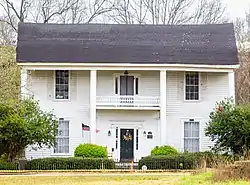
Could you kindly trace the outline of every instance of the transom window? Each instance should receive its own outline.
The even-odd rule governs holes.
[[[197,72],[186,72],[185,77],[185,100],[199,100],[199,73]]]
[[[199,134],[199,122],[191,120],[190,121],[184,122],[184,151],[191,152],[199,152],[199,139],[200,141]]]
[[[69,121],[67,120],[65,120],[61,118],[60,120],[59,118],[58,125],[58,133],[56,139],[56,144],[54,149],[54,153],[69,153]]]
[[[69,71],[67,70],[56,70],[55,75],[55,99],[69,99]]]

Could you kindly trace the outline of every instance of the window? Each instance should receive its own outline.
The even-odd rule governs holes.
[[[68,120],[60,119],[59,118],[58,125],[58,134],[56,138],[56,144],[54,149],[54,153],[69,153],[69,122]]]
[[[192,120],[191,120],[187,122],[184,122],[184,151],[191,152],[199,152],[199,122]]]
[[[185,99],[188,100],[199,100],[199,73],[197,72],[186,72],[185,77]]]
[[[69,71],[67,70],[56,70],[55,75],[55,99],[69,99]]]
[[[115,84],[114,82],[115,90],[115,94],[117,94],[125,96],[131,96],[138,95],[139,93],[139,78],[134,76],[126,75],[122,75],[118,77],[115,77]]]

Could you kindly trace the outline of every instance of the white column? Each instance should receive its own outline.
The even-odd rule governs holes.
[[[96,81],[97,71],[95,70],[91,70],[90,73],[90,122],[91,138],[91,143],[94,144],[96,143],[96,86],[97,82]]]
[[[229,89],[229,92],[228,90],[229,93],[228,95],[231,99],[231,97],[235,99],[235,73],[233,72],[228,72],[229,87],[228,85]]]
[[[161,137],[160,142],[161,140],[161,145],[163,145],[167,144],[166,141],[166,135],[167,131],[166,122],[166,70],[162,70],[161,72],[160,70],[160,123],[161,131],[160,135]]]
[[[26,68],[25,70],[24,66],[21,70],[21,96],[25,98],[26,97],[28,96],[27,83],[28,77],[28,73]]]

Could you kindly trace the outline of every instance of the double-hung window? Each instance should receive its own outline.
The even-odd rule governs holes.
[[[200,96],[199,91],[200,93],[199,88],[199,84],[200,86],[199,81],[200,81],[199,77],[199,73],[197,72],[186,72],[185,75],[185,100],[199,100]]]
[[[55,73],[55,99],[69,99],[69,71],[67,70],[56,70]]]
[[[200,141],[199,134],[200,136],[199,129],[199,122],[191,120],[184,122],[184,151],[191,152],[199,152],[199,145]]]
[[[66,154],[64,153],[69,153],[69,121],[67,120],[63,120],[65,119],[60,118],[58,122],[58,133],[56,139],[56,144],[54,149],[54,153],[59,153],[59,154],[61,153]]]

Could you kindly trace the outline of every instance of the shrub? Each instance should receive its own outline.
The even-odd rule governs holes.
[[[17,170],[18,168],[18,164],[14,163],[2,162],[4,161],[0,162],[0,170]]]
[[[96,145],[94,144],[81,144],[75,149],[74,154],[75,157],[94,158],[106,158],[108,157],[107,152],[105,147]]]
[[[178,153],[176,149],[170,146],[166,145],[167,146],[163,146],[159,147],[157,146],[151,151],[151,155],[155,156],[158,155],[163,155],[176,154]]]
[[[150,156],[143,158],[139,161],[139,168],[140,168],[144,165],[148,166],[147,167],[147,169],[193,169],[197,168],[200,164],[200,160],[194,155],[186,153],[183,154],[172,154],[161,156],[160,155],[156,156]]]
[[[216,169],[214,172],[214,180],[216,181],[220,181],[237,180],[250,180],[250,161],[238,161],[233,165],[229,165],[225,167]]]
[[[112,160],[106,159],[100,159],[80,158],[72,157],[70,158],[48,158],[34,159],[30,161],[27,162],[25,169],[28,170],[64,170],[69,169],[67,170],[78,169],[114,169],[116,163]]]
[[[205,161],[206,163],[206,167],[211,168],[217,167],[222,165],[223,164],[233,163],[233,159],[232,156],[226,156],[209,152],[199,152],[195,153],[187,153],[173,154],[158,156],[150,156],[143,158],[139,161],[139,168],[140,168],[144,165],[146,165],[148,169],[193,169],[202,167],[202,164],[203,166]]]
[[[198,156],[196,157],[200,159],[201,160],[205,160],[206,162],[206,167],[211,168],[216,168],[226,164],[232,164],[234,161],[234,159],[232,155],[228,155],[224,154],[223,155],[212,152],[210,152],[206,151],[208,152],[203,152],[193,153],[193,155]]]

